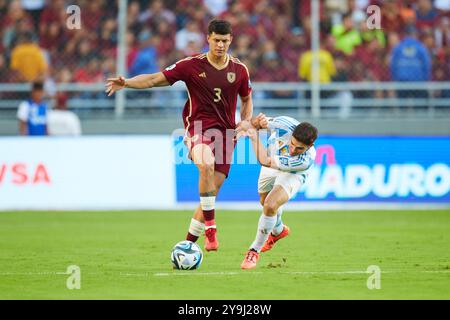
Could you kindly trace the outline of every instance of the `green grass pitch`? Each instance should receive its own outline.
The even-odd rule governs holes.
[[[277,244],[272,251],[262,254],[257,269],[246,271],[240,269],[240,264],[255,235],[259,211],[225,211],[218,209],[216,217],[220,247],[218,252],[204,252],[204,259],[200,269],[193,271],[172,270],[169,252],[175,243],[184,239],[192,212],[188,211],[102,212],[0,212],[0,299],[246,299],[450,299],[450,210],[426,211],[388,211],[284,212],[284,222],[291,227],[291,235]],[[66,286],[68,265],[78,265],[81,271],[81,289],[68,290]],[[381,288],[368,290],[366,269],[371,265],[377,265],[381,270]],[[203,248],[203,237],[198,242]]]

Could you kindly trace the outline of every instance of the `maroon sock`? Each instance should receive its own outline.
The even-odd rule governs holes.
[[[188,231],[186,238],[186,240],[190,241],[195,242],[197,241],[199,237],[194,235],[189,232]]]
[[[215,216],[215,211],[214,209],[212,210],[203,210],[203,214],[205,221],[205,226],[208,226],[215,225],[215,220],[214,222]]]

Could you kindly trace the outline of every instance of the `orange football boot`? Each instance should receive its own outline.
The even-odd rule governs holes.
[[[217,251],[219,246],[219,243],[216,236],[216,232],[217,232],[216,228],[210,228],[206,230],[205,231],[205,250],[208,251]]]
[[[277,241],[289,235],[290,230],[288,226],[284,225],[283,231],[279,234],[280,235],[274,236],[271,232],[269,236],[269,237],[264,244],[264,245],[261,250],[261,252],[265,252],[271,250],[274,245]]]
[[[241,268],[244,269],[252,269],[256,267],[257,262],[259,259],[259,253],[253,250],[249,250],[246,254],[246,255],[242,263],[241,264]]]

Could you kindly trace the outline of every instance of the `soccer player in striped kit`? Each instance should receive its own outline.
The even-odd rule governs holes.
[[[258,182],[258,192],[260,196],[260,202],[263,207],[263,212],[259,219],[256,237],[245,256],[241,265],[241,269],[255,269],[259,257],[259,253],[270,250],[277,241],[287,236],[290,230],[281,220],[282,206],[294,197],[306,180],[315,160],[316,154],[314,143],[318,135],[318,129],[306,121],[301,123],[290,117],[282,116],[278,117],[265,119],[264,127],[270,130],[271,134],[268,140],[268,150],[260,142],[257,130],[247,121],[242,121],[237,130],[239,136],[245,135],[249,136],[258,160],[262,166]]]
[[[195,242],[205,229],[205,247],[206,251],[217,250],[219,245],[216,235],[215,210],[215,202],[218,192],[229,173],[232,156],[235,146],[235,117],[237,97],[241,98],[241,103],[240,115],[242,120],[248,120],[258,127],[263,115],[252,120],[253,107],[251,93],[251,84],[247,67],[237,59],[227,53],[232,41],[232,32],[230,23],[223,20],[214,20],[209,23],[207,39],[209,46],[209,52],[183,59],[174,64],[163,71],[153,74],[142,74],[127,80],[123,77],[107,79],[106,92],[110,95],[119,90],[125,88],[143,89],[171,85],[178,81],[185,81],[189,97],[183,111],[183,119],[185,130],[185,142],[189,150],[189,154],[199,171],[199,182],[200,204],[193,216],[186,239]]]

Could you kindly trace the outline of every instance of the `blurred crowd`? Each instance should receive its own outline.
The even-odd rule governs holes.
[[[232,23],[234,36],[231,53],[248,66],[253,81],[306,81],[310,80],[311,58],[310,45],[311,23],[310,0],[129,0],[128,4],[126,41],[128,45],[127,66],[129,75],[157,72],[183,57],[205,51],[207,45],[205,36],[208,22],[215,17],[227,19]],[[321,24],[320,81],[324,83],[332,81],[446,81],[450,80],[450,0],[322,0],[320,8]],[[100,83],[108,76],[115,75],[118,36],[117,1],[90,0],[67,1],[63,0],[0,0],[0,82],[28,82],[48,78],[57,83],[77,82],[82,83]],[[65,11],[69,5],[78,5],[81,9],[81,29],[70,30],[67,26],[69,14]],[[379,5],[381,16],[381,29],[368,29],[366,8],[371,5]]]

